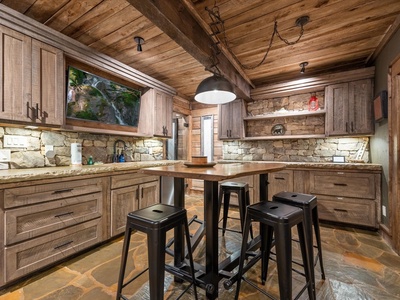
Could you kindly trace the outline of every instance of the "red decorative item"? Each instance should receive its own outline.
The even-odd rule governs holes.
[[[309,101],[309,108],[308,106],[309,111],[315,111],[319,109],[318,100],[318,98],[315,95],[311,96],[311,97]]]

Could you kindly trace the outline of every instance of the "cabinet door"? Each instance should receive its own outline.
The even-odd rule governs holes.
[[[144,208],[154,204],[159,203],[159,195],[160,197],[159,188],[159,184],[158,180],[153,182],[145,183],[140,185],[139,188],[140,199],[139,204],[139,209]]]
[[[219,124],[218,133],[219,139],[241,139],[244,135],[244,128],[243,113],[244,109],[243,104],[243,100],[239,99],[232,102],[224,104],[219,106],[219,121],[218,119]]]
[[[172,137],[172,129],[173,105],[173,101],[172,97],[161,92],[155,91],[155,107],[154,130],[154,135],[158,136],[167,137]]]
[[[128,187],[116,189],[111,191],[111,236],[114,236],[125,231],[126,223],[127,216],[129,212],[139,209],[138,192],[139,189],[137,185]]]
[[[349,96],[348,89],[348,83],[341,83],[343,84],[329,85],[325,90],[327,110],[326,117],[326,133],[328,136],[339,135],[347,135],[348,133],[349,120],[348,103]]]
[[[44,43],[34,40],[32,42],[32,105],[38,109],[36,122],[44,124],[61,125],[63,124],[64,98],[64,79],[63,56],[63,52],[60,50]]]
[[[31,38],[0,25],[0,32],[1,36],[0,41],[0,72],[0,119],[20,121],[29,121],[33,118],[31,100],[32,95],[31,66]]]
[[[274,195],[280,192],[285,191],[292,192],[293,190],[293,171],[291,170],[282,170],[284,171],[274,172],[269,174],[268,177],[268,183],[269,181],[268,190],[268,199],[271,200],[273,195]]]
[[[349,132],[352,134],[373,134],[374,130],[372,114],[372,101],[373,97],[372,80],[368,79],[348,83],[349,85],[349,119],[350,123],[349,128]]]

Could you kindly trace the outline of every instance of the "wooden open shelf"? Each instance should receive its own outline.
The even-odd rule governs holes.
[[[248,121],[254,120],[254,121],[266,119],[281,118],[290,117],[303,116],[322,115],[326,113],[326,111],[324,110],[318,110],[316,111],[296,111],[290,112],[290,111],[283,113],[274,113],[256,116],[252,116],[244,117],[243,120]]]
[[[253,140],[269,140],[288,139],[301,139],[320,138],[325,138],[327,137],[323,134],[311,134],[309,135],[280,135],[268,136],[248,137],[243,138],[242,140],[248,141]]]

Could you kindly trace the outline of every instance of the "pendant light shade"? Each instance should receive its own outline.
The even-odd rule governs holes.
[[[236,99],[236,95],[233,91],[233,87],[229,81],[221,76],[214,74],[214,75],[205,79],[201,82],[197,88],[195,96],[195,100],[201,103],[208,104],[222,104],[230,102]]]

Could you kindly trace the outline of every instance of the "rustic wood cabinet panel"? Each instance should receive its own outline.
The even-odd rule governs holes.
[[[354,198],[339,197],[335,197],[320,195],[318,195],[318,208],[319,218],[323,220],[352,224],[356,225],[371,226],[376,223],[376,210],[374,201],[366,201]]]
[[[102,241],[107,238],[107,212],[106,207],[109,196],[109,177],[102,177],[78,179],[45,180],[33,185],[30,181],[17,184],[13,187],[8,185],[0,191],[0,218],[4,226],[1,236],[1,247],[0,252],[5,271],[0,274],[0,285],[25,275],[47,265]]]
[[[135,173],[111,176],[111,236],[114,236],[125,231],[126,219],[128,213],[132,211],[146,207],[159,202],[160,193],[159,186],[159,178],[156,176],[151,176]]]
[[[1,36],[0,45],[1,92],[1,99],[0,104],[2,113],[0,118],[6,121],[19,121],[38,124],[51,125],[59,125],[63,124],[64,98],[64,76],[63,53],[62,51],[3,26],[0,26],[0,32]]]
[[[218,131],[218,135],[219,139],[223,140],[240,139],[244,137],[244,123],[243,118],[245,113],[245,109],[243,100],[238,99],[236,100],[219,106]]]
[[[319,219],[378,228],[380,220],[381,190],[380,186],[381,182],[381,178],[380,174],[367,172],[333,171],[310,171],[310,189],[309,193],[317,196],[320,214],[319,212]]]
[[[173,101],[172,96],[154,89],[151,89],[142,95],[141,100],[140,114],[139,119],[138,132],[142,134],[153,136],[164,137],[172,137],[173,107]]]
[[[98,193],[91,194],[44,203],[7,210],[5,214],[6,228],[6,243],[7,245],[22,241],[26,239],[33,238],[51,232],[80,223],[102,216],[102,195],[99,191]]]
[[[102,241],[102,224],[101,217],[93,220],[60,230],[43,236],[10,246],[5,248],[5,259],[6,263],[5,276],[5,281],[10,281],[21,277],[66,257],[66,256],[74,254],[86,248]]]
[[[370,135],[374,133],[374,129],[372,115],[372,102],[373,90],[372,79],[365,79],[347,83],[343,83],[327,86],[325,90],[326,103],[327,107],[326,122],[326,132],[327,136],[335,136],[339,135],[343,136],[348,135],[358,135],[362,134],[366,135]]]
[[[293,171],[291,170],[282,170],[284,171],[274,172],[269,174],[268,177],[268,199],[271,200],[273,195],[274,195],[280,192],[285,191],[292,192],[293,190]]]

